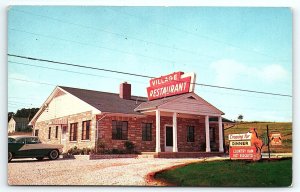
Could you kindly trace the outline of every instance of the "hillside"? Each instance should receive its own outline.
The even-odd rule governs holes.
[[[279,153],[283,152],[287,152],[291,153],[292,151],[292,123],[288,122],[258,122],[252,123],[242,122],[230,128],[225,129],[224,132],[225,138],[225,142],[226,146],[229,144],[228,139],[228,135],[231,134],[235,134],[244,133],[248,132],[250,128],[256,128],[257,131],[260,139],[262,139],[264,134],[266,134],[267,130],[267,124],[269,128],[269,133],[276,132],[277,132],[281,133],[282,137],[282,145],[281,147],[275,146],[270,146],[270,151]],[[263,148],[263,152],[267,152],[267,148],[265,145]]]

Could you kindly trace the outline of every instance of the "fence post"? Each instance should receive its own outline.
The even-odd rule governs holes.
[[[269,161],[270,159],[270,149],[269,142],[270,144],[269,135],[269,129],[267,124],[267,139],[268,143],[267,141],[268,147],[268,151]]]

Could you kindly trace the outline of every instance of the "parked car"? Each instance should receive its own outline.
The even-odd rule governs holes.
[[[57,159],[62,152],[63,145],[45,144],[40,141],[38,137],[34,136],[24,136],[26,135],[20,136],[9,136],[8,139],[8,161],[10,162],[12,159],[17,158],[35,158],[38,160],[42,160],[46,157],[47,157],[51,160],[53,160]]]

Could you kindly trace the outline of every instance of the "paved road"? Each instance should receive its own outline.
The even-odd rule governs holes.
[[[98,160],[76,159],[60,159],[53,161],[45,160],[40,162],[32,159],[20,160],[14,160],[8,164],[8,183],[11,185],[128,185],[132,186],[159,185],[158,183],[147,183],[145,179],[148,173],[154,172],[173,166],[192,162],[203,161],[203,159],[176,159],[144,158],[126,158],[121,159],[108,159]]]

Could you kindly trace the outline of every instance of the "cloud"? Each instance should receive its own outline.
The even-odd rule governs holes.
[[[259,74],[260,74],[261,78],[266,80],[269,81],[274,81],[281,80],[285,79],[288,75],[287,71],[281,66],[279,65],[270,65],[263,67]]]
[[[237,60],[227,59],[222,59],[224,60],[219,60],[211,64],[211,68],[216,72],[215,83],[218,85],[227,86],[231,86],[238,82],[245,76],[265,82],[269,82],[268,83],[276,81],[280,81],[284,80],[288,77],[288,73],[282,66],[278,64],[274,64],[268,65],[261,67],[256,67],[248,66],[245,64],[235,61]]]

